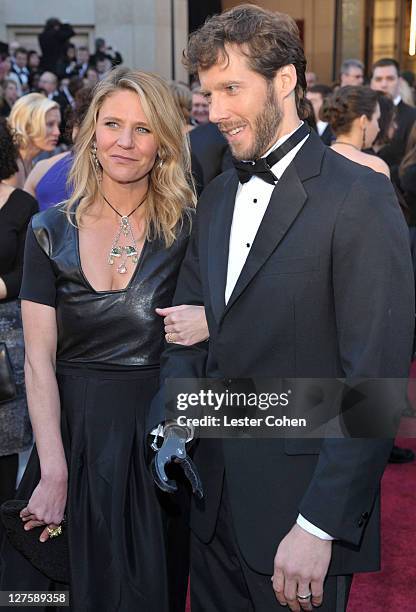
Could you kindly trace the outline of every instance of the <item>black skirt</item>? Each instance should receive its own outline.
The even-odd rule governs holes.
[[[167,582],[164,522],[156,491],[146,462],[145,421],[147,410],[159,384],[157,368],[128,371],[92,369],[60,366],[57,375],[61,401],[62,437],[69,470],[68,497],[66,510],[70,560],[70,583],[68,587],[51,583],[5,542],[3,546],[1,590],[70,590],[70,610],[77,612],[128,612],[134,610],[146,612],[164,612],[168,610],[168,587]],[[38,454],[34,448],[17,494],[17,499],[29,499],[40,478]]]

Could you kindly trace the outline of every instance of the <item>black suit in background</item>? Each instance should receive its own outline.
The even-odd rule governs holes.
[[[378,156],[384,160],[389,166],[391,168],[400,164],[404,156],[410,132],[416,120],[416,108],[409,105],[402,101],[396,106],[396,115],[395,119],[397,126],[397,130],[391,142],[383,147],[378,153]]]
[[[59,60],[63,58],[69,39],[76,34],[75,33],[71,25],[62,23],[57,27],[45,28],[39,35],[39,44],[42,52],[41,63],[41,67],[42,71],[50,71],[58,75],[59,65],[58,67]]]
[[[407,229],[390,183],[384,176],[351,162],[323,145],[313,132],[276,185],[249,255],[228,303],[224,302],[230,230],[238,181],[235,171],[228,171],[208,185],[200,200],[190,244],[179,277],[174,302],[205,305],[211,341],[192,347],[170,344],[162,357],[162,378],[222,377],[231,379],[248,377],[403,378],[408,376],[413,338],[414,300],[413,277]],[[379,483],[392,447],[392,440],[362,439],[303,440],[299,439],[199,439],[193,456],[205,487],[205,499],[200,503],[192,501],[191,527],[199,546],[208,550],[215,532],[225,474],[227,495],[238,551],[248,568],[269,581],[278,544],[295,523],[298,513],[335,538],[329,576],[343,575],[379,569]],[[149,428],[164,420],[163,388],[154,401]],[[221,612],[226,608],[206,605],[206,610]],[[209,591],[209,566],[203,571]],[[259,604],[255,612],[271,609]],[[394,396],[391,405],[402,403]]]
[[[330,146],[335,139],[335,136],[329,124],[328,124],[323,132],[320,136],[321,141],[322,141],[324,145]]]
[[[198,185],[200,191],[209,184],[212,179],[223,172],[233,167],[231,154],[227,142],[215,124],[211,123],[198,126],[189,132],[190,144],[192,153],[196,158],[202,168],[203,185]]]

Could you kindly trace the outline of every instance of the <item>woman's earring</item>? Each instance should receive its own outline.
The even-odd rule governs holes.
[[[158,155],[158,160],[159,158],[158,164],[158,168],[162,168],[164,163],[164,162],[163,158]]]
[[[362,150],[365,150],[366,146],[366,129],[364,126],[362,133]]]
[[[91,155],[93,162],[97,178],[100,183],[102,180],[102,168],[97,155],[97,147],[96,142],[93,142],[91,146]]]

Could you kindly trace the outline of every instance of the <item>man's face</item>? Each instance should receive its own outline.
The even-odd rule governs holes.
[[[19,68],[23,68],[27,66],[27,54],[19,52],[18,52],[15,57],[15,60],[16,64]]]
[[[89,54],[88,50],[82,49],[78,49],[77,54],[77,60],[79,64],[83,64],[88,63],[89,59]]]
[[[347,73],[341,73],[341,86],[345,86],[350,85],[355,86],[359,86],[363,84],[364,78],[363,69],[356,67],[350,67]]]
[[[199,72],[201,88],[209,104],[209,119],[217,125],[226,138],[234,156],[241,160],[250,160],[258,158],[266,152],[278,138],[278,130],[281,120],[281,114],[275,93],[274,81],[268,81],[262,76],[248,67],[247,60],[237,48],[228,47],[227,51],[230,61],[218,63],[208,69]]]
[[[7,100],[9,104],[14,104],[18,97],[18,93],[16,84],[9,82],[6,86],[4,90],[4,96],[6,100]]]
[[[203,124],[209,122],[209,106],[207,101],[204,96],[199,93],[192,93],[192,110],[191,112],[192,116],[198,124]]]
[[[307,84],[307,88],[309,88],[316,84],[317,80],[317,77],[315,73],[310,71],[307,71],[305,74],[306,82]]]
[[[311,102],[314,112],[315,120],[316,122],[320,120],[319,117],[319,112],[323,102],[323,98],[321,93],[315,92],[311,92],[307,91],[306,95],[307,99]]]
[[[374,69],[373,75],[371,81],[371,89],[382,92],[389,95],[392,99],[396,98],[399,92],[399,76],[396,68],[393,64],[389,66],[381,66]]]
[[[39,88],[43,89],[44,90],[49,94],[55,92],[57,84],[57,80],[56,79],[52,73],[43,73],[40,78],[39,81]]]

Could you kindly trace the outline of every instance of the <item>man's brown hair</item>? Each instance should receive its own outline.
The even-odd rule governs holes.
[[[294,20],[286,14],[271,11],[249,4],[242,4],[223,13],[209,18],[202,27],[190,35],[187,51],[184,54],[184,64],[192,74],[211,68],[219,61],[228,61],[226,45],[237,45],[242,53],[247,57],[250,68],[270,81],[274,78],[278,70],[287,65],[294,64],[297,76],[297,84],[295,90],[296,104],[299,116],[304,119],[305,111],[304,97],[306,88],[305,68],[306,70],[306,61],[297,26]]]

